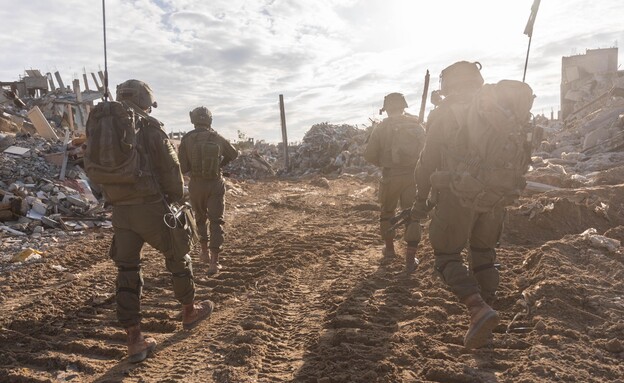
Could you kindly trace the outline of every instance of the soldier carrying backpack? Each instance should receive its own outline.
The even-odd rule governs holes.
[[[90,113],[86,126],[87,146],[85,157],[85,169],[90,179],[101,186],[105,198],[113,207],[113,222],[114,234],[109,253],[117,268],[116,297],[118,322],[126,329],[129,360],[135,363],[144,360],[157,344],[153,338],[145,338],[140,330],[141,317],[140,304],[143,282],[141,267],[141,249],[146,242],[164,254],[166,267],[171,274],[175,298],[183,305],[182,322],[185,329],[191,329],[211,314],[214,304],[208,300],[195,304],[195,289],[190,256],[173,246],[172,233],[164,221],[165,215],[169,212],[167,203],[181,200],[183,196],[183,181],[177,156],[163,129],[162,123],[148,114],[156,104],[151,88],[144,81],[128,80],[117,87],[117,101],[102,101]]]
[[[222,175],[221,168],[239,156],[237,150],[223,137],[211,128],[212,120],[212,113],[205,107],[201,106],[194,109],[189,113],[191,121],[194,125],[195,129],[184,135],[179,146],[179,155],[182,174],[190,173],[189,192],[192,206],[196,216],[197,227],[200,238],[201,251],[199,257],[200,261],[209,263],[208,274],[216,274],[220,270],[219,257],[224,239],[224,231],[225,185]],[[209,223],[210,236],[208,234],[207,219]]]
[[[531,132],[529,121],[533,97],[531,87],[518,81],[504,80],[496,84],[484,84],[479,63],[460,61],[441,71],[441,94],[445,97],[429,115],[425,145],[416,168],[417,196],[412,211],[412,218],[425,218],[431,206],[435,205],[429,228],[429,236],[435,258],[435,269],[459,300],[467,306],[470,316],[470,326],[463,343],[469,349],[482,347],[488,343],[498,322],[498,314],[490,306],[494,301],[499,282],[495,248],[502,232],[505,207],[516,199],[525,185],[524,176],[530,162]],[[464,264],[461,253],[468,244],[468,267]]]
[[[386,111],[388,116],[373,129],[364,153],[364,158],[369,162],[382,168],[382,177],[379,184],[380,220],[380,232],[385,244],[382,254],[386,257],[395,257],[394,243],[395,233],[390,222],[399,204],[401,209],[409,209],[412,205],[416,194],[414,178],[414,169],[424,143],[425,133],[421,123],[417,117],[406,114],[403,110],[409,106],[401,93],[391,93],[384,97],[383,107],[380,112]],[[406,246],[405,260],[407,273],[412,273],[415,269],[418,262],[415,255],[421,237],[419,220],[415,220],[407,223],[404,235]]]

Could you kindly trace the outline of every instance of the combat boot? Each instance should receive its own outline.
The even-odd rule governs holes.
[[[126,329],[127,335],[128,357],[129,362],[136,363],[140,362],[146,359],[149,354],[153,351],[157,344],[154,338],[144,338],[140,329],[140,325],[136,325]]]
[[[382,255],[386,258],[390,258],[395,256],[396,255],[394,247],[394,240],[391,238],[386,238],[385,241],[385,246],[383,250],[382,251]]]
[[[183,327],[185,330],[189,330],[193,328],[199,324],[203,320],[209,317],[214,309],[214,303],[209,300],[205,300],[198,303],[193,302],[192,304],[183,305],[183,310],[182,314],[183,322]]]
[[[497,312],[484,302],[480,294],[476,293],[464,298],[463,302],[468,308],[470,316],[470,326],[464,338],[464,346],[469,349],[479,348],[485,346],[492,338],[492,331],[499,322],[499,318]]]
[[[414,272],[419,262],[418,257],[417,259],[415,255],[416,253],[417,247],[414,247],[408,246],[405,254],[406,270],[407,273],[410,274]]]
[[[200,262],[207,263],[210,261],[209,251],[208,250],[208,246],[207,242],[201,242],[200,244],[201,248],[200,255],[199,253],[199,258]]]
[[[214,275],[218,273],[221,269],[221,266],[219,262],[219,251],[214,249],[210,249],[210,264],[207,272],[209,276],[210,275]]]

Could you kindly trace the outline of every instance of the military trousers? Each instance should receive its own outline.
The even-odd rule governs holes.
[[[143,246],[146,242],[155,249],[163,253],[167,270],[171,273],[174,294],[176,299],[183,304],[191,304],[194,300],[195,289],[191,261],[189,254],[176,254],[172,246],[170,229],[164,224],[163,217],[166,211],[164,205],[161,201],[156,203],[133,205],[119,205],[113,206],[113,222],[114,234],[109,254],[118,269],[116,287],[117,318],[121,325],[126,328],[139,324],[141,320],[140,300],[142,291],[143,279],[141,268],[141,251]]]
[[[191,203],[194,210],[198,233],[201,243],[208,243],[208,247],[219,252],[224,241],[224,233],[225,185],[224,181],[222,177],[213,180],[209,180],[191,177],[189,185],[189,191]],[[208,236],[208,228],[210,233]],[[208,220],[209,226],[207,224]]]
[[[461,301],[468,296],[480,292],[486,301],[491,301],[494,297],[499,284],[499,272],[496,266],[496,253],[495,248],[502,232],[505,215],[505,208],[498,207],[487,213],[477,213],[470,209],[462,206],[458,198],[448,189],[443,189],[439,194],[437,204],[433,211],[429,229],[429,236],[435,257],[435,268],[445,282]],[[468,245],[468,266],[464,263],[461,253]]]
[[[380,232],[382,239],[394,239],[396,235],[395,231],[388,231],[391,226],[390,219],[396,214],[397,204],[401,210],[411,208],[416,195],[416,187],[413,172],[402,173],[404,174],[383,176],[380,181],[379,186],[380,220]],[[418,221],[407,223],[404,235],[404,239],[408,245],[415,246],[419,243],[421,236],[420,225]]]

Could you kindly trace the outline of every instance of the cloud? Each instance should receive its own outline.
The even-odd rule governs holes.
[[[437,87],[439,72],[457,60],[480,60],[484,65],[483,73],[489,83],[504,78],[521,79],[528,40],[522,33],[532,1],[502,2],[498,0],[417,2],[397,0],[318,0],[313,2],[265,0],[107,0],[108,60],[111,86],[133,77],[144,80],[153,87],[160,107],[153,113],[171,130],[189,130],[188,111],[199,104],[209,107],[215,115],[215,126],[229,138],[236,139],[238,129],[255,138],[278,142],[281,138],[278,99],[279,93],[285,96],[289,138],[299,141],[312,124],[323,121],[366,124],[369,117],[375,117],[385,94],[394,91],[404,92],[413,113],[418,112],[425,70],[431,71],[430,91]],[[0,58],[0,80],[7,81],[17,79],[25,69],[40,69],[44,73],[59,70],[66,84],[83,73],[103,69],[102,15],[100,6],[86,6],[82,0],[49,1],[31,0],[11,7],[0,7],[2,54]],[[624,10],[617,0],[594,2],[571,0],[563,7],[557,2],[542,2],[536,23],[527,77],[537,96],[535,107],[541,109],[558,108],[561,56],[584,52],[586,48],[609,47],[624,38],[621,26]]]

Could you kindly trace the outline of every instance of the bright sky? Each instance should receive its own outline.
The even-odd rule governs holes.
[[[191,130],[188,112],[196,106],[204,105],[214,113],[213,127],[230,139],[236,139],[239,130],[248,136],[272,142],[281,141],[278,95],[284,94],[289,141],[299,141],[312,124],[323,122],[365,125],[377,114],[386,93],[404,92],[412,113],[418,114],[425,70],[431,71],[430,91],[439,88],[439,71],[458,60],[481,61],[486,83],[506,78],[521,80],[529,38],[523,32],[534,0],[313,0],[107,0],[106,5],[109,73],[112,86],[131,78],[143,80],[153,87],[159,106],[152,114],[165,123],[167,131]],[[0,81],[16,81],[25,69],[38,69],[45,73],[59,71],[66,85],[86,72],[103,71],[102,8],[100,0],[26,1],[0,0]],[[558,111],[561,57],[585,53],[586,49],[615,47],[624,40],[624,7],[621,0],[542,0],[535,26],[526,80],[537,95],[533,112],[550,115],[551,108]],[[624,56],[620,48],[619,63]]]

